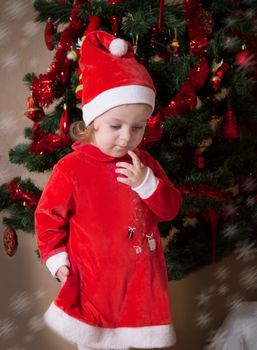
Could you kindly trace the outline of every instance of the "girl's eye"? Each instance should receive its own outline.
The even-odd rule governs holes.
[[[136,126],[132,127],[133,130],[136,131],[143,129],[143,126]]]
[[[118,125],[111,125],[110,127],[113,129],[118,129],[122,126]]]

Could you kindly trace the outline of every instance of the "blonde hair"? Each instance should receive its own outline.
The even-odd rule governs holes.
[[[92,122],[91,124],[87,126],[85,125],[84,121],[77,121],[73,123],[72,123],[69,129],[69,134],[70,138],[74,141],[81,141],[90,142],[95,131],[94,125]]]

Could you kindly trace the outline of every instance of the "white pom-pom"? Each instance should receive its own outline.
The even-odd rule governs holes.
[[[112,55],[120,57],[124,56],[127,53],[128,49],[128,45],[126,41],[122,39],[117,38],[117,39],[112,40],[111,44],[110,42],[109,50]]]

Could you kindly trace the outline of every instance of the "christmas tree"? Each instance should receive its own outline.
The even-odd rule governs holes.
[[[183,193],[184,203],[179,215],[173,221],[160,224],[167,261],[169,279],[179,279],[196,269],[216,261],[234,250],[246,252],[256,246],[257,210],[257,94],[256,83],[257,75],[256,0],[236,0],[210,1],[188,0],[165,3],[161,1],[123,0],[36,0],[33,5],[37,13],[36,21],[45,22],[45,43],[47,48],[53,51],[53,59],[46,73],[28,73],[23,79],[30,89],[25,116],[31,119],[32,127],[25,129],[26,144],[17,145],[9,154],[11,162],[25,166],[29,171],[36,172],[50,171],[56,162],[72,150],[69,129],[72,122],[80,120],[82,115],[80,107],[82,86],[78,62],[82,38],[93,30],[105,30],[132,43],[137,59],[147,67],[154,81],[157,91],[156,109],[148,121],[147,131],[141,146],[149,151],[161,164],[170,178]],[[10,215],[4,218],[4,241],[6,253],[12,257],[17,247],[16,229],[34,233],[34,211],[42,191],[31,180],[18,177],[0,187],[0,210],[6,209]]]

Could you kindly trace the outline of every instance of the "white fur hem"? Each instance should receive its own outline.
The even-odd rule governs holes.
[[[68,315],[53,303],[52,302],[44,317],[46,324],[57,333],[66,339],[72,342],[97,349],[123,349],[132,347],[139,348],[160,348],[169,347],[175,344],[176,340],[175,332],[172,324],[156,326],[136,327],[103,328],[99,327],[95,327],[82,322]]]

